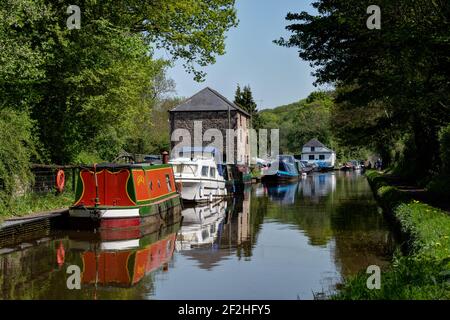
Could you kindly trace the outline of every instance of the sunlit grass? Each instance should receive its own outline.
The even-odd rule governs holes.
[[[72,191],[66,191],[62,194],[50,193],[30,193],[23,196],[17,197],[9,202],[8,204],[0,203],[0,221],[3,219],[16,216],[23,216],[35,213],[66,208],[73,204],[74,194]]]

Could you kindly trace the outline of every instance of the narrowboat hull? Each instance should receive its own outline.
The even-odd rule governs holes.
[[[288,173],[286,173],[278,172],[277,174],[269,175],[264,175],[262,178],[262,182],[265,183],[275,183],[286,182],[290,182],[298,180],[300,176]]]
[[[192,178],[178,178],[174,179],[182,185],[181,196],[183,201],[192,202],[209,202],[216,201],[227,196],[227,191],[225,185],[225,181],[203,179],[199,178],[198,179]]]
[[[76,202],[69,210],[69,215],[71,219],[71,225],[75,227],[84,227],[100,229],[135,228],[145,224],[156,223],[167,215],[174,208],[179,207],[181,203],[179,195],[176,191],[175,182],[171,166],[165,165],[156,166],[146,165],[128,165],[124,166],[112,165],[105,165],[97,167],[80,170],[76,191]]]

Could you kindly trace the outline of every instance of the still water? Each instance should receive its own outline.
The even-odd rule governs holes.
[[[345,277],[366,269],[370,265],[388,266],[394,244],[393,235],[378,208],[365,178],[357,172],[334,172],[310,175],[297,183],[274,186],[252,185],[242,197],[217,204],[184,208],[182,222],[167,225],[157,232],[137,235],[126,241],[95,240],[92,235],[73,232],[53,231],[43,238],[12,246],[0,248],[0,299],[315,299],[334,293]],[[67,288],[67,270],[71,264],[81,269],[81,290]]]

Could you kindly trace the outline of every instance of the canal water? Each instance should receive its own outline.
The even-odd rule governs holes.
[[[240,197],[216,204],[184,208],[182,222],[164,226],[159,231],[135,236],[123,241],[95,240],[94,235],[53,230],[39,239],[0,248],[0,299],[321,299],[334,293],[345,278],[374,265],[384,268],[388,265],[395,245],[393,235],[374,200],[366,179],[358,172],[315,173],[295,183],[280,185],[253,185]],[[70,277],[77,274],[80,270],[81,289],[69,289],[75,282]]]

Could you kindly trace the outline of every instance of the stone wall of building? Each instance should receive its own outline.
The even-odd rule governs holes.
[[[228,112],[226,111],[194,111],[190,112],[170,112],[171,140],[174,140],[175,136],[173,134],[176,129],[184,129],[189,132],[191,145],[197,147],[205,147],[213,143],[215,141],[202,141],[205,133],[214,134],[208,129],[216,129],[221,132],[223,139],[222,143],[223,147],[223,159],[224,163],[230,163],[226,159],[227,150],[226,141],[226,132],[229,127]],[[240,162],[239,157],[247,161],[246,146],[242,147],[242,143],[240,143],[238,137],[235,137],[233,146],[234,156],[234,160]],[[234,110],[230,111],[230,127],[234,130],[241,128],[241,124],[247,126],[249,120],[244,121],[240,118],[241,114]],[[194,138],[195,124],[196,121],[201,121],[201,136],[199,135]],[[171,141],[171,149],[172,149],[179,144],[180,140]],[[248,129],[246,126],[243,133],[248,135]],[[248,141],[247,137],[243,137],[244,141]],[[187,142],[183,140],[183,145]]]

